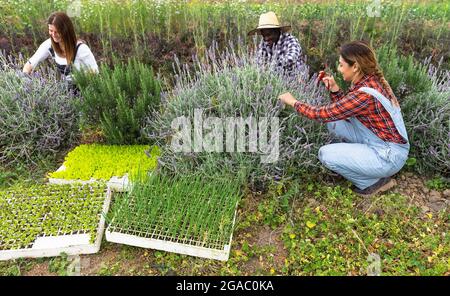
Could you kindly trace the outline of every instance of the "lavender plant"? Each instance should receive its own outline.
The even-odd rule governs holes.
[[[429,172],[438,173],[444,176],[450,175],[450,95],[449,82],[447,79],[447,91],[442,91],[434,90],[427,92],[412,95],[406,98],[402,106],[402,110],[405,118],[405,123],[408,131],[411,144],[410,157],[415,158],[416,162],[415,168],[418,172],[423,173]]]
[[[1,112],[0,121],[0,163],[7,165],[12,165],[20,163],[30,164],[35,163],[38,159],[52,155],[59,150],[70,145],[78,136],[78,122],[74,105],[74,94],[69,91],[66,82],[59,80],[56,72],[51,69],[45,69],[37,71],[30,75],[23,74],[20,69],[23,64],[18,60],[13,60],[0,53],[0,108]]]
[[[169,171],[189,173],[195,171],[202,171],[207,174],[217,171],[229,171],[236,172],[246,168],[249,175],[254,179],[278,178],[302,171],[315,172],[320,168],[317,156],[318,148],[329,140],[325,126],[298,115],[289,108],[284,109],[278,100],[278,95],[288,90],[301,100],[315,104],[320,104],[327,101],[323,87],[318,87],[315,81],[315,77],[309,78],[308,69],[298,72],[294,77],[286,77],[273,71],[273,65],[259,65],[254,56],[241,52],[236,52],[231,45],[228,50],[219,53],[216,47],[210,47],[204,60],[197,59],[193,68],[175,63],[176,84],[172,92],[166,95],[164,102],[164,110],[160,113],[155,113],[147,118],[148,129],[147,133],[148,137],[158,140],[163,147],[160,162],[161,168]],[[258,122],[263,118],[279,118],[279,129],[269,128],[269,134],[279,132],[279,160],[264,164],[260,159],[264,151],[250,152],[247,144],[245,152],[226,152],[209,152],[205,151],[180,153],[174,150],[171,140],[175,133],[170,124],[183,115],[193,123],[195,110],[200,108],[203,112],[203,118],[212,117],[223,119],[231,117],[245,119],[251,117]],[[249,143],[251,131],[247,128],[245,135],[245,143]],[[219,146],[225,147],[225,134]]]
[[[422,92],[417,92],[407,96],[402,102],[402,109],[411,144],[410,157],[416,160],[415,170],[421,173],[426,173],[439,174],[447,177],[450,173],[450,71],[442,68],[442,58],[437,65],[433,65],[430,57],[422,63],[426,73],[428,88]],[[421,84],[419,80],[426,81],[423,77],[417,80],[419,85]]]

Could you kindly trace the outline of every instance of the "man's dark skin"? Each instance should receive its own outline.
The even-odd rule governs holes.
[[[277,43],[279,39],[281,34],[281,30],[278,28],[273,28],[271,29],[261,29],[260,32],[263,37],[264,41],[267,42],[270,47],[274,46],[272,45],[276,43]]]

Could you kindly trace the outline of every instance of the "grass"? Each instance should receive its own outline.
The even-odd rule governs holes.
[[[442,275],[448,271],[447,255],[450,250],[450,241],[445,229],[448,221],[448,213],[442,212],[435,217],[422,214],[416,207],[408,205],[410,198],[396,194],[383,195],[371,201],[371,207],[362,212],[356,208],[363,201],[351,193],[349,189],[338,187],[319,187],[313,190],[319,204],[298,209],[292,217],[294,224],[284,227],[283,236],[284,244],[289,254],[280,272],[287,274],[346,275],[366,274],[369,262],[367,258],[371,254],[378,254],[381,259],[381,272],[385,275]]]

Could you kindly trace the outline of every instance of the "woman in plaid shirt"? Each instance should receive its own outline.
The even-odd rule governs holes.
[[[398,102],[378,65],[374,51],[366,43],[355,41],[341,47],[338,70],[343,76],[344,80],[353,83],[347,93],[342,92],[332,76],[325,76],[322,80],[330,91],[331,102],[323,106],[314,106],[298,101],[289,93],[281,94],[279,99],[283,102],[294,107],[298,113],[315,120],[326,122],[330,132],[343,142],[322,146],[319,151],[319,158],[323,165],[343,176],[354,184],[353,190],[357,193],[364,196],[370,196],[389,189],[395,186],[395,180],[390,178],[402,168],[408,156],[410,145]]]

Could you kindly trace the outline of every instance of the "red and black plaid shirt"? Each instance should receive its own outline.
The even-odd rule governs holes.
[[[385,90],[375,75],[364,75],[362,79],[355,84],[344,94],[341,90],[335,93],[330,94],[332,102],[323,106],[314,106],[298,101],[294,107],[300,113],[311,119],[318,120],[324,122],[328,122],[346,119],[350,117],[354,117],[381,139],[387,142],[401,143],[403,144],[407,143],[405,139],[399,133],[390,115],[379,101],[371,95],[359,90],[359,88],[364,87],[372,88],[378,91],[391,101],[390,95]]]

